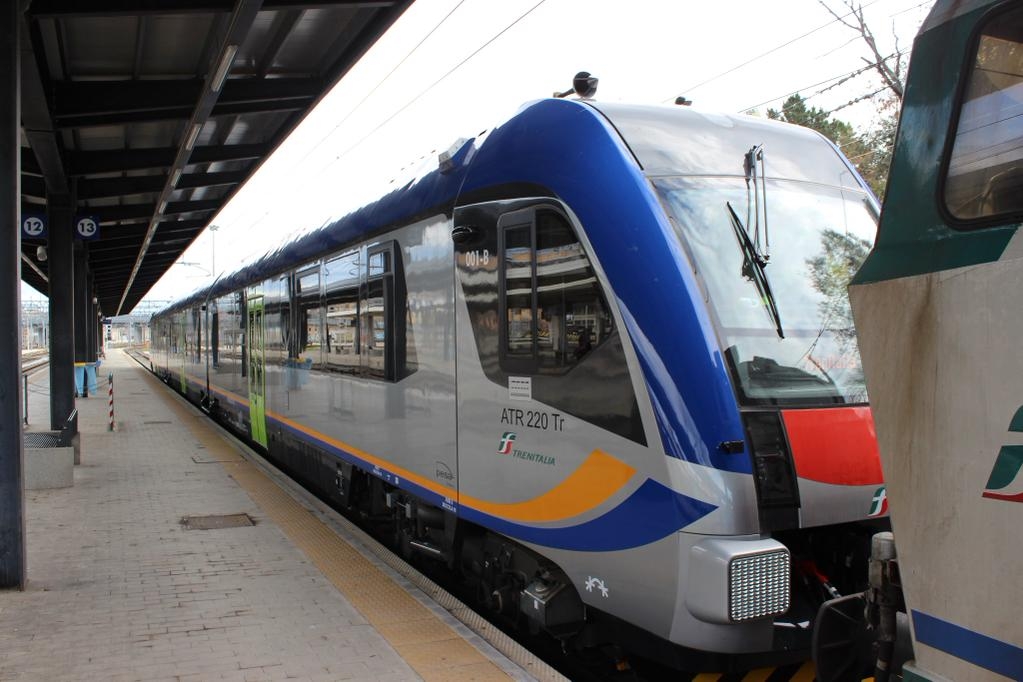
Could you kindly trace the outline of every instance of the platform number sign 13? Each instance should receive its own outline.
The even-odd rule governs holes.
[[[37,214],[24,214],[22,217],[22,237],[26,239],[43,239],[47,237],[45,216]]]
[[[93,240],[99,238],[99,220],[94,216],[86,216],[82,215],[75,218],[75,237],[82,240]]]

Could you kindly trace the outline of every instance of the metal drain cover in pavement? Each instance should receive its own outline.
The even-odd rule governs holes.
[[[186,516],[181,519],[181,524],[185,530],[211,530],[251,526],[255,525],[251,517],[244,513],[239,514],[218,515],[198,516]]]

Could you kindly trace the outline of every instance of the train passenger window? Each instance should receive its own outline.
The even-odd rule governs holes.
[[[346,288],[335,287],[327,290],[323,306],[326,312],[325,349],[324,361],[327,368],[336,371],[354,373],[358,371],[359,365],[358,310],[358,286]]]
[[[361,263],[359,250],[357,250],[328,260],[324,263],[323,278],[325,288],[329,290],[346,287],[358,287]]]
[[[362,370],[364,374],[393,380],[395,376],[394,340],[393,335],[393,277],[391,272],[392,242],[369,249],[367,261],[367,283],[363,286],[359,301],[359,327],[360,349],[362,356]]]
[[[502,301],[505,310],[502,332],[502,362],[508,370],[544,374],[562,373],[581,361],[613,332],[613,323],[595,275],[581,244],[564,216],[551,209],[529,210],[503,216],[501,221],[503,242]]]
[[[358,290],[362,260],[360,251],[356,250],[330,259],[325,262],[323,275],[325,291],[324,306],[325,313],[324,354],[324,366],[330,370],[349,373],[357,373],[359,366],[358,323]]]
[[[304,272],[300,272],[298,276],[298,290],[300,295],[304,296],[308,296],[319,293],[320,272],[318,266]]]
[[[370,254],[368,261],[368,277],[372,278],[378,276],[384,275],[390,271],[390,253],[383,251]]]
[[[323,333],[323,314],[320,290],[320,275],[319,266],[317,265],[310,269],[297,273],[296,311],[298,340],[297,349],[298,353],[294,361],[300,363],[310,362],[314,364],[320,364]]]
[[[395,310],[405,316],[407,304],[401,261],[396,256],[396,242],[386,242],[372,247],[364,247],[327,259],[323,269],[324,292],[321,305],[324,324],[321,339],[323,366],[331,371],[396,381],[409,373],[406,361],[406,329],[395,324]]]
[[[1018,143],[1023,136],[1023,8],[994,16],[982,29],[971,71],[962,97],[954,139],[944,181],[944,202],[950,214],[961,221],[976,221],[1023,211],[1023,147]]]

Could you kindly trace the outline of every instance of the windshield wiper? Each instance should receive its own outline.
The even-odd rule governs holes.
[[[732,226],[744,258],[741,270],[741,274],[748,280],[754,283],[762,302],[775,324],[776,330],[780,338],[785,338],[775,299],[765,272],[767,260],[759,251],[749,236],[746,230],[731,204],[726,201],[726,207],[728,211]]]

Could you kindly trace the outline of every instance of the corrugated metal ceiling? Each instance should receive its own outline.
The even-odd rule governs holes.
[[[95,215],[100,221],[100,238],[85,243],[101,311],[108,315],[128,313],[208,224],[212,217],[319,100],[410,5],[413,0],[296,2],[292,0],[227,2],[215,0],[34,0],[24,15],[22,61],[22,191],[24,212],[43,211],[47,202],[69,204],[76,215]],[[23,279],[41,292],[47,292],[47,263],[35,259],[38,242],[23,238]],[[222,79],[217,72],[221,65],[228,70]]]

